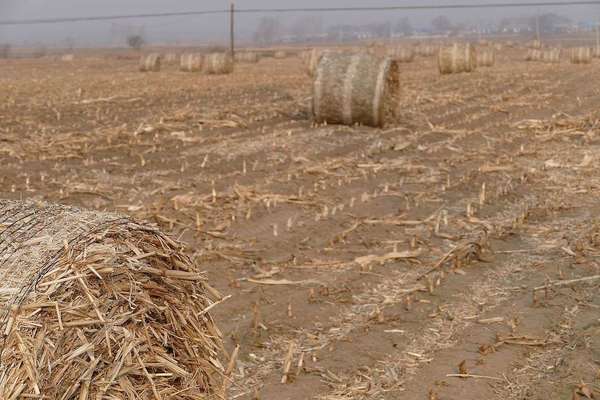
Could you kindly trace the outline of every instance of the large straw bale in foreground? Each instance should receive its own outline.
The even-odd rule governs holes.
[[[398,64],[389,58],[380,58],[364,53],[356,54],[324,54],[317,68],[313,91],[313,112],[316,122],[351,125],[356,123],[370,126],[379,127],[391,121],[395,115],[399,85],[399,79]]]
[[[186,72],[197,72],[201,71],[203,67],[204,59],[201,54],[183,54],[180,59],[180,70]]]
[[[571,63],[576,64],[590,64],[592,61],[592,52],[591,48],[587,47],[579,47],[571,49]]]
[[[232,73],[234,68],[234,64],[231,55],[227,53],[213,53],[206,56],[204,62],[204,72],[207,74],[228,74]]]
[[[161,67],[161,55],[157,53],[152,53],[146,56],[142,56],[140,60],[139,70],[142,72],[156,72],[160,71]]]
[[[467,72],[471,72],[475,70],[477,65],[477,56],[474,47],[469,44],[462,44],[455,43],[452,46],[441,48],[438,55],[438,66],[441,74],[447,74]]]
[[[204,276],[182,251],[179,245],[153,227],[136,222],[127,217],[54,205],[0,200],[0,328],[3,335],[0,350],[0,399],[45,398],[50,399],[207,399],[222,391],[221,336],[207,311],[213,303],[206,294],[219,295],[206,284]]]

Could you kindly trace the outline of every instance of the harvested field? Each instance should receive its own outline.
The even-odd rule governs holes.
[[[498,52],[495,67],[464,74],[439,76],[436,57],[417,57],[414,62],[400,65],[399,123],[382,129],[314,124],[310,119],[312,81],[299,58],[267,59],[238,68],[228,75],[193,75],[178,71],[179,65],[163,65],[160,72],[139,74],[136,60],[76,56],[72,62],[42,60],[0,60],[0,190],[0,198],[57,202],[97,210],[123,213],[155,223],[163,231],[187,244],[187,255],[226,299],[211,310],[233,361],[221,360],[230,376],[229,399],[341,400],[346,399],[584,399],[587,392],[600,396],[600,239],[600,157],[600,90],[589,83],[600,77],[597,59],[582,65],[525,62],[526,49],[507,48]]]

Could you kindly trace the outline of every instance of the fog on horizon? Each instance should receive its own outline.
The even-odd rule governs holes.
[[[117,45],[123,41],[123,37],[132,32],[142,33],[149,43],[227,43],[229,28],[227,15],[199,15],[162,18],[133,19],[106,21],[30,25],[0,26],[0,43],[8,42],[17,45],[36,43],[59,47],[69,44],[75,47]],[[158,0],[0,0],[0,20],[12,20],[42,18],[115,15],[124,14],[171,12],[225,9],[230,3],[225,0],[181,0],[174,2]],[[562,7],[524,8],[400,11],[328,12],[317,15],[324,27],[344,24],[363,25],[390,21],[393,25],[406,16],[415,28],[428,26],[433,18],[445,14],[453,23],[492,24],[505,17],[531,16],[551,12],[570,18],[575,22],[584,21],[591,23],[600,19],[600,5]],[[507,0],[398,0],[394,1],[352,0],[305,0],[299,1],[283,0],[239,0],[235,2],[237,8],[270,8],[390,6],[399,5],[426,5],[494,3]],[[251,39],[263,14],[237,14],[236,19],[236,29],[240,41]],[[310,14],[302,13],[273,14],[283,27],[289,27]]]

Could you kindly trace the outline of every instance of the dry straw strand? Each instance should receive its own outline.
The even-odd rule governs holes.
[[[217,294],[208,285],[204,276],[183,252],[178,244],[153,227],[119,215],[86,211],[64,206],[0,200],[0,218],[3,227],[0,233],[0,292],[8,294],[0,299],[0,328],[3,334],[0,344],[0,398],[41,398],[64,399],[121,398],[135,386],[138,398],[209,399],[223,387],[222,346],[221,335],[207,311],[219,299],[211,299],[206,293]]]

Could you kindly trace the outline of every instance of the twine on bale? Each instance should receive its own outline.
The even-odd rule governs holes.
[[[206,56],[204,62],[204,73],[209,74],[228,74],[232,73],[234,68],[234,64],[232,58],[229,54],[225,53],[213,53]]]
[[[139,70],[142,72],[156,72],[160,71],[161,67],[161,55],[157,53],[152,53],[148,55],[141,57],[140,62]]]
[[[389,58],[380,58],[364,53],[356,54],[324,54],[317,68],[313,86],[313,114],[316,122],[348,125],[359,124],[376,127],[381,127],[395,118],[399,85],[399,71],[398,64]]]
[[[204,60],[202,54],[183,54],[180,59],[180,70],[186,72],[198,72],[202,70],[203,66],[203,62]]]
[[[572,64],[590,64],[592,61],[592,53],[591,48],[587,47],[578,47],[571,49],[571,55],[570,59]]]
[[[222,350],[221,335],[207,311],[214,306],[218,293],[207,284],[204,276],[181,250],[179,245],[156,229],[119,215],[86,211],[62,206],[0,200],[0,399],[32,398],[65,399],[208,399],[221,394],[223,386],[223,368],[219,360]]]
[[[438,56],[438,66],[441,74],[449,74],[475,71],[477,64],[477,56],[474,47],[469,44],[463,44],[455,43],[448,47],[440,48]]]

